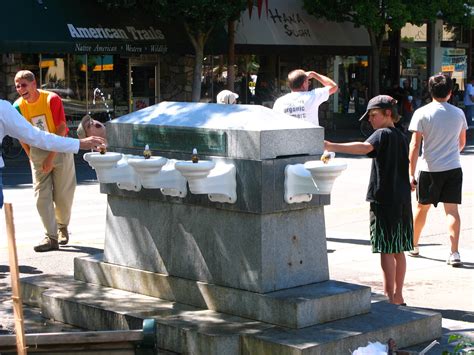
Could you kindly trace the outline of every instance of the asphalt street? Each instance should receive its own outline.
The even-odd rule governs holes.
[[[474,236],[472,226],[474,214],[473,206],[474,184],[474,141],[470,133],[467,147],[461,158],[464,173],[463,200],[460,210],[462,220],[460,250],[464,265],[457,269],[446,264],[449,248],[444,211],[441,206],[431,209],[420,243],[421,256],[417,258],[407,257],[407,271],[404,294],[408,306],[419,307],[440,312],[443,316],[443,342],[428,353],[439,354],[446,348],[447,335],[454,333],[468,336],[474,339]],[[103,250],[105,227],[106,195],[100,194],[94,171],[78,155],[76,159],[78,182],[70,227],[71,236],[70,243],[58,251],[45,253],[35,253],[32,248],[42,237],[42,227],[34,205],[29,166],[24,156],[13,161],[7,160],[4,172],[5,201],[13,204],[19,264],[22,277],[45,273],[73,275],[73,258],[97,253]],[[326,234],[329,259],[330,279],[371,286],[375,298],[382,298],[382,277],[378,254],[371,254],[368,232],[369,205],[364,199],[369,178],[370,158],[342,156],[338,158],[347,160],[348,168],[335,182],[330,205],[325,207]],[[0,326],[7,330],[12,324],[9,264],[4,222],[1,216],[0,224]],[[360,138],[357,132],[340,132],[331,139],[343,141]],[[38,331],[38,324],[32,321],[26,325],[28,331]],[[70,329],[66,326],[56,324],[54,329]],[[33,311],[25,316],[28,322],[28,315],[35,316]],[[41,331],[47,331],[43,321],[43,327]],[[411,349],[422,349],[418,346]]]

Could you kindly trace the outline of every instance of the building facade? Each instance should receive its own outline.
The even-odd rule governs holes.
[[[194,51],[183,29],[162,24],[146,15],[135,16],[124,10],[109,10],[99,5],[96,0],[69,1],[67,6],[60,0],[19,0],[3,4],[6,13],[14,13],[21,7],[21,27],[16,19],[6,19],[1,23],[0,50],[0,96],[14,102],[17,97],[13,79],[17,70],[28,69],[35,73],[39,87],[58,93],[62,97],[69,125],[73,134],[78,122],[87,112],[97,119],[105,121],[162,101],[190,101],[193,75]],[[317,19],[304,11],[302,0],[272,0],[259,17],[255,8],[252,15],[245,9],[236,24],[235,41],[235,84],[233,90],[238,93],[240,103],[259,104],[271,107],[276,98],[289,91],[286,82],[287,73],[296,68],[318,71],[332,78],[338,83],[340,90],[321,106],[320,123],[327,128],[356,127],[370,97],[370,41],[365,28],[356,28],[350,23],[336,23]],[[472,32],[446,28],[441,21],[419,27],[408,25],[400,32],[390,34],[384,42],[381,67],[381,92],[391,93],[396,86],[408,85],[412,98],[412,109],[422,104],[425,80],[433,73],[443,71],[457,78],[459,98],[462,94],[465,78],[471,74]],[[201,87],[201,101],[214,102],[218,92],[227,87],[227,63],[226,44],[221,42],[208,47],[204,60]]]

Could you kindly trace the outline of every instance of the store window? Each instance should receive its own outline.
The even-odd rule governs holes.
[[[235,75],[233,92],[239,94],[238,102],[241,104],[252,104],[256,103],[257,84],[258,74],[260,66],[258,57],[253,55],[236,55],[235,60],[234,71]],[[216,96],[222,90],[227,88],[227,56],[222,55],[214,56],[205,56],[203,63],[201,86],[201,102],[216,102]],[[261,92],[259,97],[262,97]]]
[[[457,26],[451,27],[444,25],[443,27],[442,46],[445,48],[442,48],[441,71],[444,73],[449,75],[453,80],[453,88],[451,97],[449,102],[454,105],[464,109],[464,100],[465,80],[468,74],[468,64],[467,48],[469,47],[467,38],[464,38],[462,28]]]
[[[201,101],[211,103],[216,101],[216,97],[219,92],[227,87],[227,73],[226,58],[222,55],[217,56],[209,55],[204,58],[203,63],[202,69],[201,90]]]
[[[418,26],[407,24],[401,31],[400,54],[400,79],[398,83],[393,83],[392,88],[392,94],[399,102],[399,111],[404,119],[409,120],[416,109],[430,101],[427,84],[428,76],[428,68],[427,64],[428,58],[427,29],[427,25]]]
[[[51,91],[59,95],[62,99],[68,127],[70,128],[70,135],[75,136],[75,129],[83,116],[87,113],[87,103],[85,83],[85,72],[83,68],[86,59],[85,56],[48,54],[40,54],[39,59],[40,76],[38,85],[42,89]]]
[[[118,56],[108,55],[77,55],[67,54],[63,55],[41,54],[39,58],[39,84],[40,88],[54,92],[62,98],[67,122],[71,136],[75,136],[75,132],[80,121],[84,115],[89,114],[95,119],[105,122],[121,115],[128,113],[127,96],[127,84],[128,80],[127,59],[123,59]]]
[[[349,114],[354,114],[358,117],[365,112],[368,100],[369,73],[368,68],[368,56],[336,56],[334,62],[334,71],[335,75],[334,79],[337,83],[339,87],[338,91],[334,96],[334,103],[332,111],[336,113]]]
[[[88,79],[88,111],[91,116],[103,122],[110,120],[114,117],[113,106],[114,76],[114,61],[112,55],[89,55],[87,59]]]

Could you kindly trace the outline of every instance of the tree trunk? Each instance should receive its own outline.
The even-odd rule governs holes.
[[[227,75],[227,87],[230,91],[234,92],[235,74],[234,66],[235,62],[235,21],[229,19],[228,24],[228,52]]]
[[[212,28],[206,33],[201,32],[193,33],[186,22],[184,26],[195,51],[195,60],[193,74],[192,90],[191,101],[195,102],[199,102],[201,97],[201,87],[202,67],[204,56],[204,47],[207,40],[209,34],[212,30]]]
[[[371,68],[371,96],[375,96],[380,94],[380,69],[381,53],[383,38],[384,33],[378,34],[373,31],[369,29],[368,30],[371,46],[372,63]]]
[[[195,49],[195,58],[193,78],[192,89],[192,96],[191,100],[194,102],[199,102],[201,97],[201,84],[202,70],[202,66],[204,55],[204,43],[202,39],[198,41],[199,45]]]

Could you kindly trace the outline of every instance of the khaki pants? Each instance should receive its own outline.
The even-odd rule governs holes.
[[[33,184],[37,209],[45,229],[45,234],[53,239],[57,239],[57,232],[58,228],[67,227],[69,223],[71,215],[71,210],[76,184],[76,178],[73,154],[69,153],[57,153],[54,162],[54,169],[49,173],[45,175],[42,171],[42,164],[49,152],[37,148],[31,147],[30,153]]]

